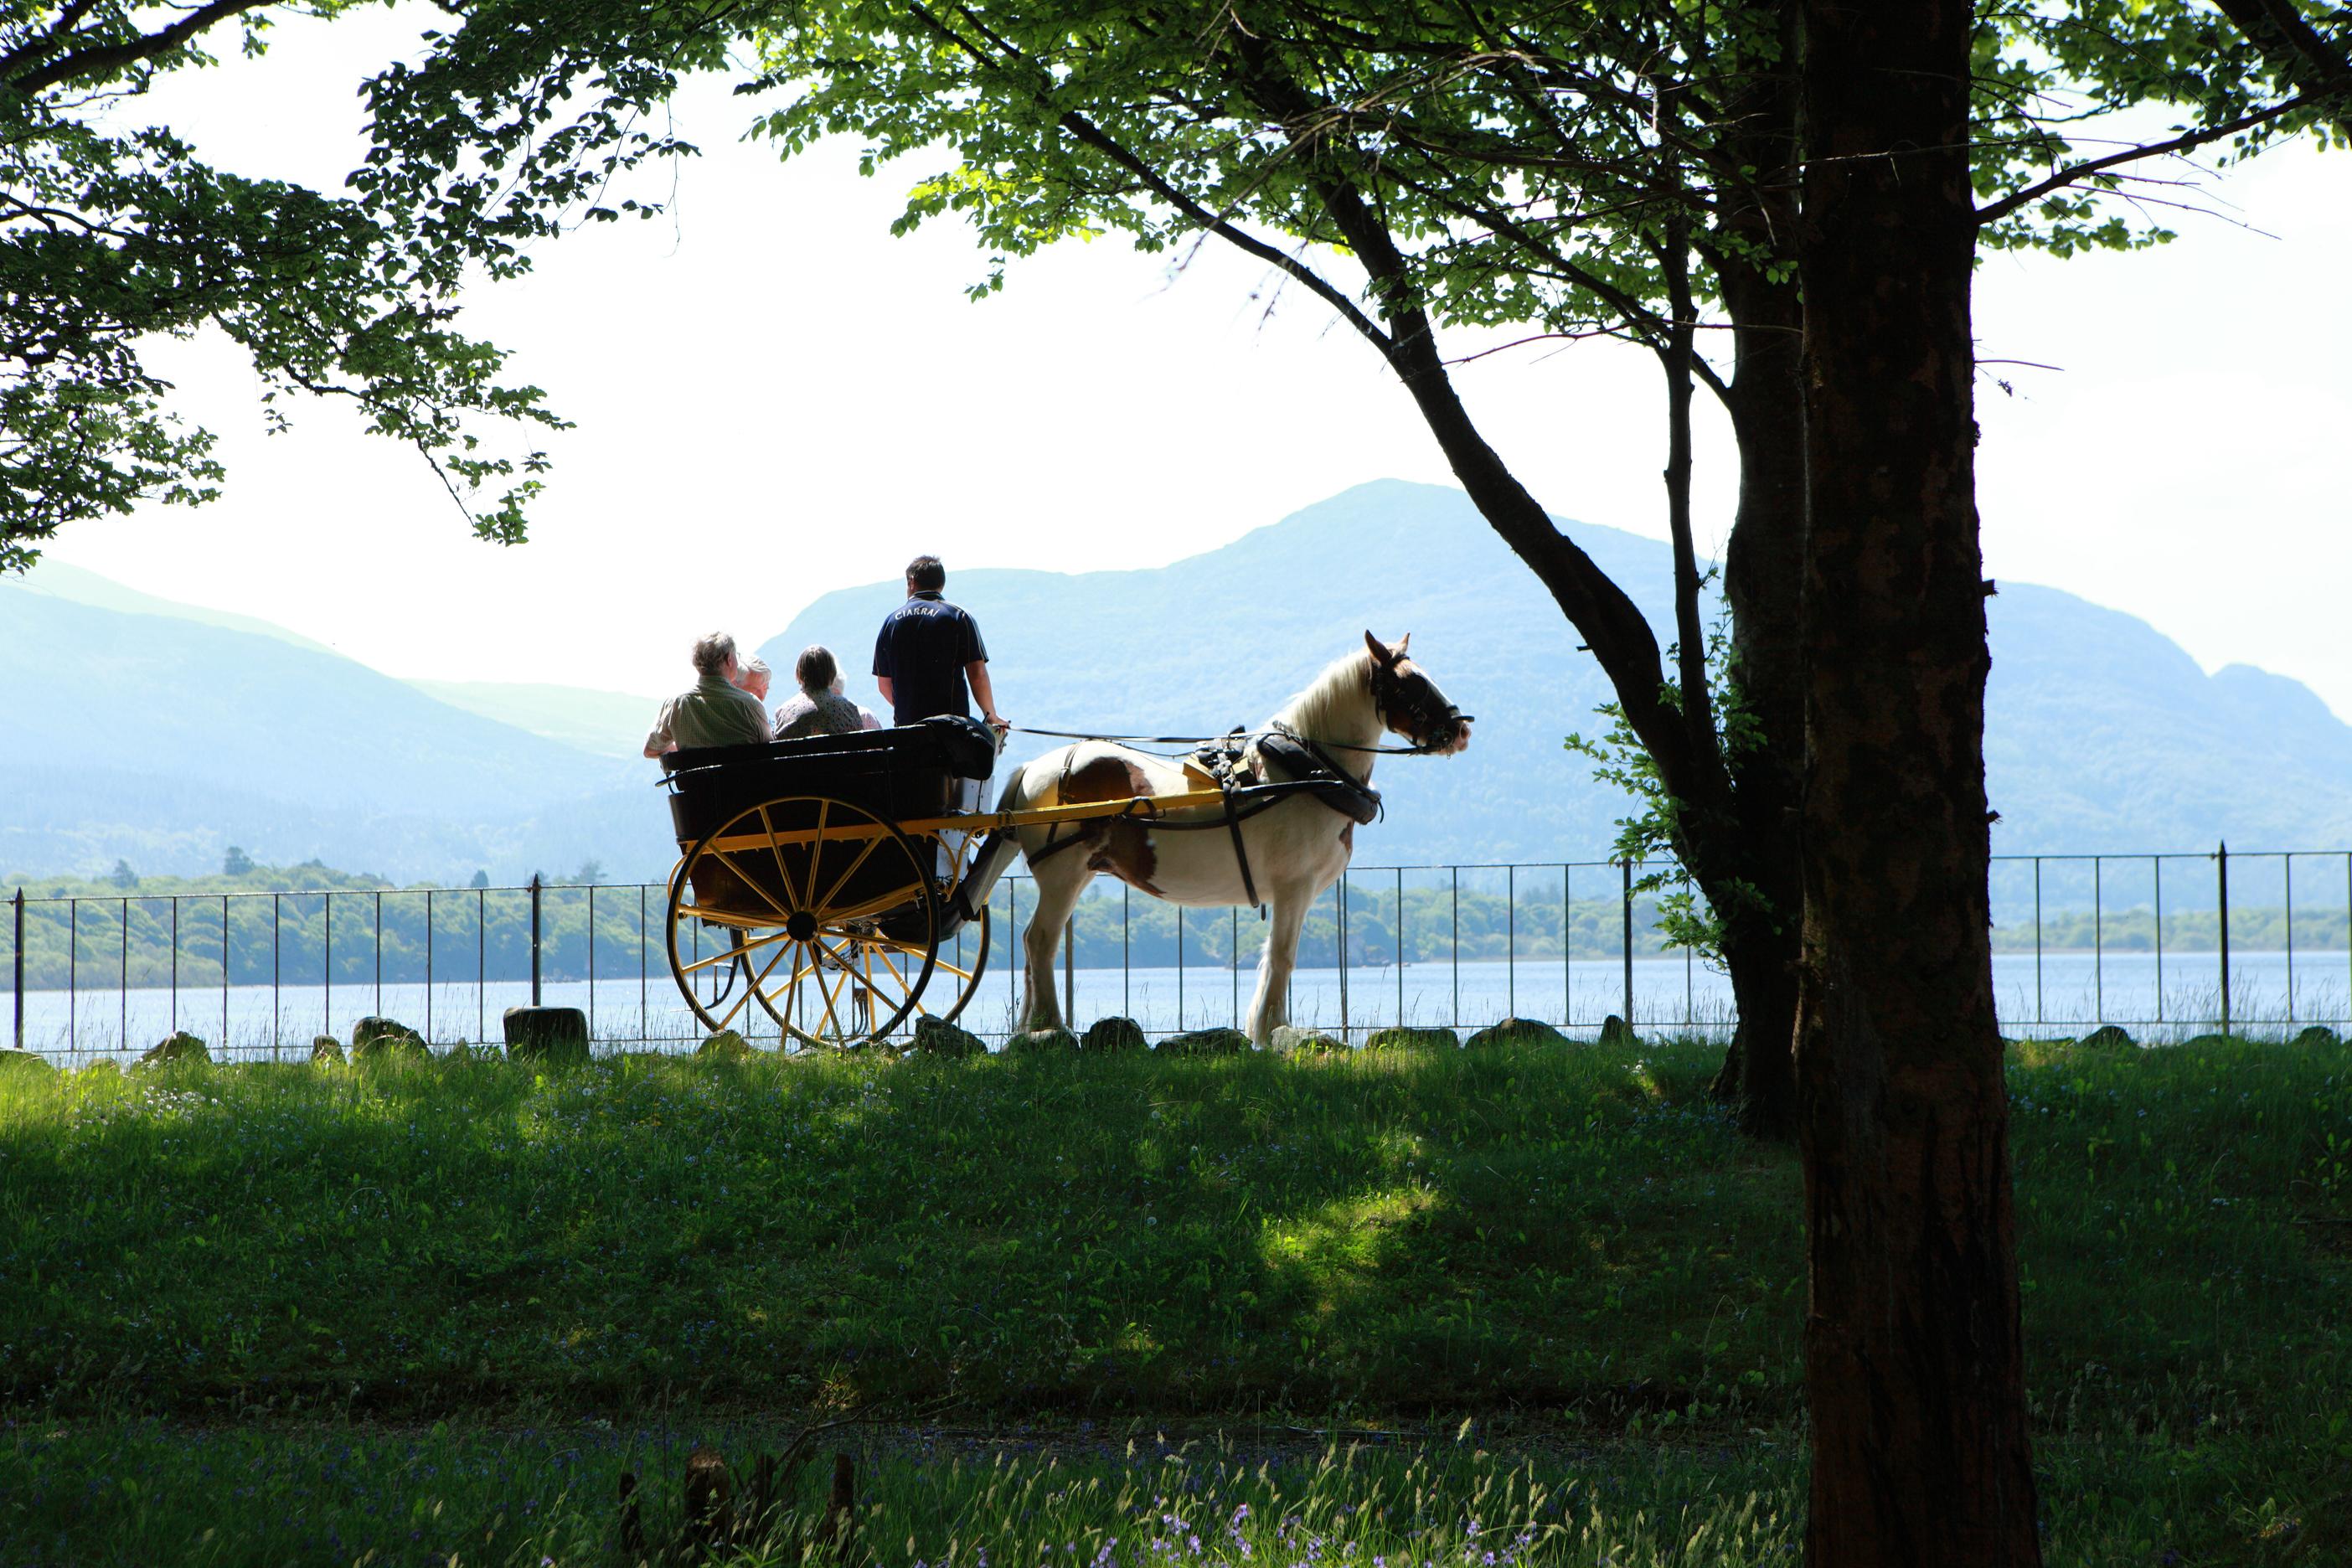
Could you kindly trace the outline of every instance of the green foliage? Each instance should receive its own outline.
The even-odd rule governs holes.
[[[1632,798],[1635,814],[1619,820],[1613,857],[1644,868],[1633,882],[1635,892],[1655,900],[1654,923],[1665,944],[1691,949],[1719,968],[1722,963],[1723,914],[1709,904],[1680,868],[1696,826],[1685,819],[1686,806],[1669,791],[1655,761],[1636,734],[1620,702],[1597,708],[1610,729],[1597,740],[1574,731],[1565,739],[1564,748],[1594,763],[1594,777]],[[1760,728],[1736,679],[1728,627],[1719,619],[1708,629],[1706,663],[1711,708],[1725,761],[1733,765],[1763,744]],[[1778,924],[1780,919],[1759,889],[1736,879],[1725,882],[1729,894]],[[1660,702],[1673,715],[1684,711],[1680,684],[1670,679],[1661,687]],[[1668,668],[1678,668],[1678,644],[1667,656]]]
[[[352,200],[211,167],[166,127],[121,128],[121,100],[143,96],[162,75],[211,65],[203,29],[235,16],[246,54],[263,53],[268,16],[259,0],[208,6],[174,18],[123,0],[17,1],[0,8],[0,572],[23,569],[62,525],[129,510],[147,498],[190,505],[215,499],[223,474],[208,431],[182,425],[167,405],[170,387],[145,365],[144,342],[214,326],[249,354],[271,424],[282,426],[287,393],[349,397],[375,432],[415,447],[465,507],[491,481],[515,481],[474,516],[477,532],[507,542],[522,537],[524,505],[540,488],[543,455],[491,456],[476,427],[482,418],[559,426],[536,388],[499,384],[500,352],[453,330],[455,278],[419,274],[391,229]],[[355,0],[311,0],[314,14],[347,11]]]

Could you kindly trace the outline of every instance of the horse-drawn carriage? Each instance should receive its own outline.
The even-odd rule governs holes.
[[[671,969],[697,1017],[712,1030],[737,1026],[755,1004],[789,1039],[808,1047],[887,1037],[925,1015],[953,1021],[969,1003],[987,965],[991,927],[984,897],[968,921],[948,916],[979,834],[1003,828],[1214,804],[1218,792],[1001,813],[956,811],[960,781],[989,777],[997,748],[985,728],[969,720],[941,717],[907,727],[674,752],[664,760],[681,859],[671,879],[667,924]],[[943,954],[942,939],[953,933],[962,940]]]
[[[895,729],[673,752],[663,761],[681,858],[670,880],[667,937],[672,972],[693,1014],[709,1029],[739,1028],[754,1005],[798,1046],[839,1046],[890,1037],[927,1016],[953,1021],[969,1004],[985,970],[990,946],[989,890],[1014,853],[1024,854],[1038,879],[1039,902],[1025,935],[1026,1027],[1060,1023],[1051,984],[1052,949],[1084,884],[1105,871],[1164,900],[1198,905],[1267,904],[1274,922],[1250,1028],[1261,1045],[1278,1022],[1304,906],[1345,868],[1354,826],[1376,808],[1368,760],[1350,765],[1325,748],[1369,754],[1383,727],[1406,736],[1412,751],[1444,753],[1466,746],[1469,723],[1404,656],[1367,635],[1368,652],[1341,660],[1259,731],[1239,737],[1240,770],[1220,775],[1202,757],[1168,758],[1091,740],[1016,768],[995,811],[955,810],[961,781],[987,779],[995,763],[996,738],[972,720],[941,717]]]

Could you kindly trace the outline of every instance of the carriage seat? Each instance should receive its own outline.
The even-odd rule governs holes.
[[[756,803],[798,795],[842,798],[890,821],[945,816],[955,809],[957,779],[986,779],[997,754],[993,736],[984,724],[961,717],[940,716],[911,725],[837,735],[805,736],[778,742],[684,749],[661,757],[677,838],[682,849]]]
[[[993,734],[982,721],[960,716],[940,715],[909,725],[837,735],[812,735],[777,742],[682,749],[666,753],[659,759],[665,774],[734,762],[767,764],[791,758],[839,757],[844,759],[883,753],[871,760],[916,768],[940,767],[960,778],[985,780],[991,776],[998,752]]]

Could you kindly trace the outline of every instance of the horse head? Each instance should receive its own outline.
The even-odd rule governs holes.
[[[1449,754],[1467,749],[1473,719],[1450,703],[1423,670],[1408,657],[1409,632],[1391,647],[1367,630],[1364,637],[1371,657],[1370,675],[1371,699],[1382,724],[1424,752]]]

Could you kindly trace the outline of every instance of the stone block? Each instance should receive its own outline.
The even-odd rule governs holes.
[[[318,1035],[313,1038],[310,1059],[314,1065],[343,1065],[347,1059],[341,1041],[331,1035]]]
[[[1513,1016],[1473,1033],[1465,1043],[1465,1048],[1474,1049],[1499,1046],[1535,1045],[1566,1045],[1570,1043],[1557,1028],[1540,1021]]]
[[[352,1061],[381,1060],[401,1058],[425,1058],[431,1054],[423,1037],[412,1027],[388,1017],[369,1016],[359,1019],[353,1026],[350,1055]]]
[[[184,1030],[173,1033],[145,1052],[139,1059],[141,1066],[184,1062],[209,1063],[211,1059],[206,1041]]]
[[[959,1058],[986,1055],[987,1047],[979,1037],[951,1023],[929,1016],[918,1017],[912,1038],[912,1048],[916,1053],[950,1058]]]
[[[576,1007],[520,1006],[506,1009],[501,1018],[509,1059],[551,1066],[583,1066],[591,1059],[585,1014]]]
[[[1463,1042],[1456,1031],[1449,1027],[1430,1027],[1402,1026],[1390,1026],[1373,1031],[1367,1040],[1367,1048],[1380,1050],[1449,1050],[1460,1048]]]
[[[1099,1019],[1088,1027],[1080,1040],[1080,1049],[1088,1052],[1112,1052],[1147,1049],[1148,1043],[1140,1026],[1134,1020],[1122,1016],[1112,1016]]]
[[[1312,1055],[1346,1055],[1351,1049],[1343,1040],[1328,1033],[1285,1025],[1277,1026],[1273,1032],[1270,1048],[1277,1053]]]
[[[752,1047],[738,1032],[730,1028],[721,1030],[709,1037],[698,1046],[695,1055],[702,1058],[739,1061],[748,1058],[754,1054]]]
[[[1075,1053],[1080,1048],[1077,1037],[1066,1028],[1055,1027],[1028,1031],[1013,1035],[1007,1042],[1005,1049],[1008,1054],[1034,1054]]]
[[[1179,1056],[1202,1056],[1240,1054],[1253,1049],[1248,1035],[1241,1030],[1226,1027],[1203,1029],[1173,1035],[1162,1040],[1157,1048],[1163,1053]]]

